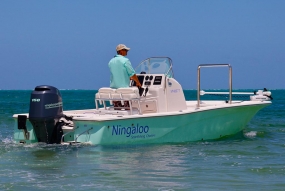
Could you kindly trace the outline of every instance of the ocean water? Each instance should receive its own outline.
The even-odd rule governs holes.
[[[110,146],[76,145],[69,146],[40,144],[26,145],[21,145],[13,143],[13,123],[12,114],[17,113],[27,113],[29,109],[29,99],[31,91],[0,90],[0,190],[156,190],[160,191],[165,190],[285,190],[285,90],[272,90],[273,98],[273,104],[258,112],[254,118],[246,125],[245,131],[235,135],[217,140],[211,141],[190,142],[177,144],[165,144],[124,146],[116,145]],[[88,90],[61,90],[65,110],[94,108],[94,95],[96,91]],[[187,100],[196,100],[196,91],[187,90],[185,94]]]

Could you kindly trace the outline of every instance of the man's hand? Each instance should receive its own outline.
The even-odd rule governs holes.
[[[139,80],[138,79],[138,78],[135,73],[134,75],[130,77],[130,79],[135,81],[136,82],[136,86],[140,88],[142,87],[142,86]]]

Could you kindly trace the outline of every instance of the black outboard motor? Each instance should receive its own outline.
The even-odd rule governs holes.
[[[62,102],[62,98],[60,93],[58,89],[54,87],[46,85],[38,86],[37,85],[31,95],[30,102],[29,119],[33,126],[38,142],[44,142],[50,144],[56,143],[60,143],[61,138],[62,134],[62,129],[57,128],[57,123],[63,115]]]

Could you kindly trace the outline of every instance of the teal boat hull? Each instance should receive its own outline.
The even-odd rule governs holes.
[[[259,110],[269,105],[271,103],[265,103],[263,104],[255,104],[207,109],[203,109],[194,111],[180,111],[176,112],[145,115],[118,116],[108,119],[102,119],[100,115],[95,115],[91,118],[83,117],[74,118],[74,129],[75,130],[65,135],[63,141],[66,142],[77,142],[98,145],[134,144],[159,143],[174,143],[218,139],[222,137],[235,134],[245,129],[246,125]],[[19,143],[34,143],[38,142],[33,127],[27,118],[26,126],[27,126],[28,137],[24,136],[24,131],[18,129],[17,117],[14,117],[15,122],[14,129],[14,140]]]
[[[254,115],[261,109],[267,105],[260,105],[241,106],[200,111],[189,113],[178,113],[174,115],[157,116],[133,118],[120,118],[116,120],[107,120],[103,121],[89,120],[75,120],[75,128],[74,137],[77,142],[83,142],[97,145],[130,144],[161,143],[172,143],[193,141],[210,140],[217,139],[226,136],[235,134],[243,130]]]

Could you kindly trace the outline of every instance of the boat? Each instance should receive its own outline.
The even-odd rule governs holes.
[[[143,88],[137,88],[134,81],[130,81],[130,87],[114,89],[107,87],[101,87],[94,96],[95,105],[93,109],[63,111],[63,103],[60,92],[56,87],[45,85],[37,86],[31,94],[29,113],[19,114],[14,114],[14,139],[16,143],[23,143],[27,144],[41,142],[52,144],[75,144],[80,143],[98,145],[139,144],[166,143],[178,143],[196,141],[214,140],[227,136],[233,135],[244,130],[247,124],[259,110],[271,104],[271,92],[265,89],[247,93],[243,92],[232,92],[232,68],[230,64],[199,64],[197,70],[197,100],[186,100],[183,89],[179,82],[174,78],[172,60],[167,57],[151,57],[142,61],[135,70]],[[200,70],[206,67],[227,67],[229,70],[229,92],[206,92],[200,89]],[[226,94],[226,100],[201,100],[201,96],[207,94]],[[246,100],[233,100],[234,94],[249,94],[250,99]],[[114,101],[120,101],[123,107],[114,107]],[[125,102],[129,102],[129,107],[124,106]]]

